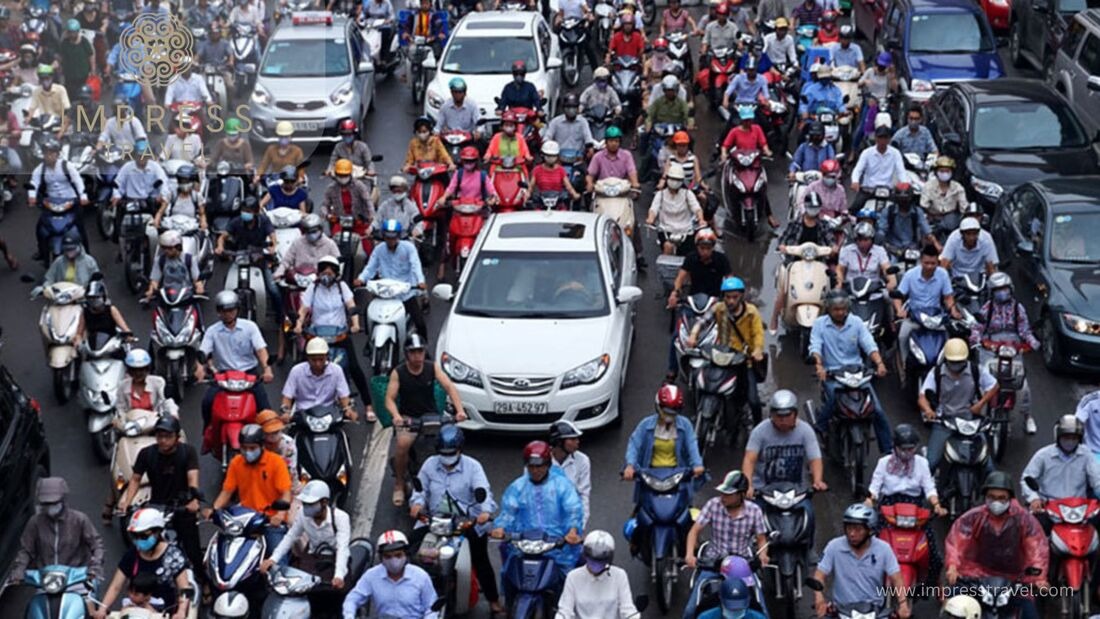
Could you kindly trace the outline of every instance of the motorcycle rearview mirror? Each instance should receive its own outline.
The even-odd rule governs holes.
[[[850,96],[846,94],[845,94],[842,99],[843,103],[847,104],[850,100]]]
[[[153,188],[155,189],[159,189],[163,184],[163,180],[162,180],[157,179],[153,184]]]
[[[895,275],[899,273],[901,268],[896,265],[893,265],[887,268],[887,274],[891,275]]]
[[[286,511],[290,509],[290,505],[287,501],[279,500],[271,503],[270,509],[274,511]]]
[[[523,189],[525,189],[529,188],[529,186],[527,182],[522,180],[518,182],[518,186]]]
[[[488,497],[488,492],[486,488],[482,487],[479,487],[474,490],[474,496],[475,500],[479,503],[483,503]]]
[[[805,586],[816,592],[823,592],[825,588],[824,583],[812,577],[808,577],[802,582]]]
[[[372,163],[373,162],[379,162],[383,161],[384,158],[382,154],[373,154],[371,158]]]
[[[431,606],[432,611],[437,612],[441,610],[446,606],[447,600],[444,596],[436,600]]]
[[[1038,482],[1034,477],[1030,476],[1025,476],[1023,480],[1026,486],[1031,490],[1035,492],[1039,492],[1040,486]]]
[[[645,611],[648,607],[649,603],[649,599],[648,595],[641,594],[634,597],[634,605],[637,610],[641,613]]]
[[[1038,567],[1033,566],[1025,569],[1025,575],[1030,576],[1037,576],[1042,574],[1042,569]]]
[[[413,476],[411,480],[411,485],[412,483],[413,489],[417,492],[423,492],[423,485],[421,481],[418,476]]]
[[[889,293],[890,298],[898,300],[905,300],[905,295],[901,292],[897,290],[890,290]]]

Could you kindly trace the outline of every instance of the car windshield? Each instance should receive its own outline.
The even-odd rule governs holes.
[[[270,77],[297,78],[328,77],[345,76],[351,72],[350,60],[346,44],[342,41],[328,40],[285,40],[271,42],[261,68],[260,75]]]
[[[1066,105],[1051,106],[1041,102],[1027,101],[988,104],[976,109],[973,131],[973,145],[976,150],[1039,150],[1057,148],[1083,148],[1087,141],[1083,127]]]
[[[976,13],[930,13],[914,15],[911,19],[911,26],[909,36],[909,52],[935,54],[990,52],[994,51],[994,43],[980,23]]]
[[[1081,263],[1100,263],[1100,212],[1087,213],[1059,214],[1053,217],[1050,241],[1050,258],[1055,261]]]
[[[1062,0],[1059,4],[1058,9],[1064,14],[1075,14],[1087,9],[1100,8],[1100,0]]]
[[[473,74],[510,74],[512,65],[517,60],[524,60],[529,72],[538,71],[539,64],[534,42],[531,38],[510,38],[464,37],[455,39],[448,48],[442,64],[443,71],[450,73]]]
[[[597,255],[591,252],[564,253],[558,252],[481,252],[471,266],[467,281],[455,312],[462,315],[507,318],[543,318],[566,319],[586,318],[606,315],[610,311],[602,273]]]

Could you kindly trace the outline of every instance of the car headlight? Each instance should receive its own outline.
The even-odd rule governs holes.
[[[429,90],[427,94],[427,99],[429,107],[436,109],[440,109],[444,105],[445,101],[443,97],[439,94],[434,91]]]
[[[610,360],[610,356],[605,354],[566,372],[563,377],[561,388],[563,389],[583,384],[590,384],[599,380],[606,372],[609,366]]]
[[[351,101],[354,92],[351,83],[348,83],[338,88],[330,94],[329,98],[332,104],[336,106],[341,106]]]
[[[254,89],[252,96],[252,102],[262,106],[268,106],[272,104],[272,97],[269,91],[261,85],[257,84]]]
[[[1063,321],[1067,328],[1077,333],[1095,335],[1100,335],[1100,322],[1092,321],[1074,314],[1063,312],[1062,315]]]
[[[914,79],[911,83],[911,90],[915,92],[934,92],[934,86],[931,81],[919,79]]]
[[[980,194],[987,198],[994,201],[999,200],[1005,189],[1001,185],[991,181],[987,181],[976,177],[971,177],[971,186]]]
[[[481,375],[479,371],[444,352],[441,359],[441,363],[442,367],[446,373],[453,381],[466,384],[477,387],[483,387]]]

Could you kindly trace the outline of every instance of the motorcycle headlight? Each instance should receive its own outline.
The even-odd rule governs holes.
[[[931,81],[918,79],[913,79],[911,85],[911,90],[915,92],[934,92],[934,86]]]
[[[269,91],[261,85],[257,84],[254,89],[252,96],[252,101],[257,104],[263,106],[271,106],[273,99]]]
[[[330,94],[329,98],[333,105],[337,106],[341,106],[349,102],[352,98],[354,91],[351,83],[348,83],[338,88]]]
[[[67,581],[66,575],[61,572],[48,572],[43,579],[42,585],[45,592],[50,595],[55,595],[60,593],[65,589]]]
[[[483,382],[479,371],[448,354],[444,353],[441,358],[441,362],[442,367],[446,373],[453,381],[466,384],[480,388],[483,387]]]
[[[988,607],[995,607],[995,596],[993,591],[988,588],[982,587],[980,590],[982,600],[982,604]]]
[[[993,201],[997,201],[1004,192],[1004,188],[999,184],[994,182],[981,179],[977,177],[971,177],[971,184],[975,191],[987,198]]]
[[[516,548],[522,553],[526,555],[539,555],[544,554],[554,548],[554,544],[540,540],[522,540],[515,542]]]
[[[606,354],[585,363],[565,373],[562,381],[561,388],[563,389],[582,384],[590,384],[599,380],[606,372],[609,366],[610,356]]]
[[[1075,507],[1070,507],[1066,505],[1060,506],[1060,512],[1063,520],[1069,524],[1080,524],[1083,520],[1088,507],[1086,503]]]
[[[917,518],[914,516],[897,516],[896,523],[899,528],[916,528],[917,524]]]
[[[678,486],[685,473],[679,473],[664,479],[659,479],[653,476],[646,474],[642,474],[643,482],[650,488],[655,491],[660,493],[667,492]]]
[[[1100,334],[1100,322],[1092,321],[1077,315],[1070,313],[1062,312],[1063,321],[1067,328],[1077,333],[1095,335]]]
[[[959,433],[965,436],[971,436],[977,433],[980,427],[981,423],[979,419],[968,419],[956,418],[956,428]]]
[[[312,432],[317,433],[327,432],[331,425],[333,418],[331,414],[318,417],[311,416],[307,417],[307,425]]]
[[[996,600],[996,607],[1000,608],[1001,607],[1007,606],[1011,598],[1011,592],[1007,590],[1002,590],[997,593]]]

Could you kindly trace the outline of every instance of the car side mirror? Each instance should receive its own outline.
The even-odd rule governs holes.
[[[1031,256],[1034,252],[1034,242],[1027,240],[1021,240],[1016,245],[1017,252],[1022,256]]]
[[[634,286],[622,286],[619,290],[616,298],[619,304],[623,304],[632,303],[638,301],[643,295],[641,288]]]
[[[1087,81],[1087,88],[1092,91],[1096,92],[1100,92],[1100,76],[1090,76]],[[1100,137],[1100,133],[1098,133],[1098,137]]]
[[[561,58],[557,57],[552,57],[547,60],[547,69],[553,70],[561,68],[563,64]]]
[[[436,60],[432,54],[430,54],[422,60],[422,67],[426,69],[433,70],[437,68]]]
[[[362,60],[357,64],[356,71],[358,74],[370,73],[374,71],[374,67],[373,63],[369,60]]]
[[[449,302],[453,299],[454,293],[453,284],[442,283],[444,284],[438,284],[432,288],[432,296],[437,299],[442,301]]]

